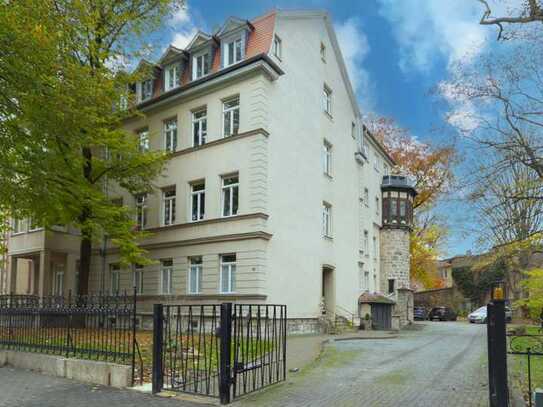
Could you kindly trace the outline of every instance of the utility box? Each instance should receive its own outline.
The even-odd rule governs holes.
[[[534,391],[535,407],[543,407],[543,389],[537,389]]]

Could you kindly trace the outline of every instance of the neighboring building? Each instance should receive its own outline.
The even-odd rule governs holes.
[[[442,283],[442,288],[448,288],[452,287],[454,283],[452,275],[452,266],[451,259],[447,260],[442,260],[438,261],[438,276]]]
[[[143,149],[164,149],[171,152],[164,176],[156,180],[157,188],[153,194],[132,196],[120,190],[110,195],[135,209],[138,225],[153,234],[140,243],[157,263],[144,267],[120,268],[118,249],[109,245],[105,251],[95,248],[90,279],[90,290],[115,292],[137,288],[142,315],[150,315],[153,302],[207,303],[228,301],[287,304],[291,333],[320,330],[320,319],[358,313],[358,299],[362,292],[381,292],[394,300],[404,297],[401,291],[409,290],[409,255],[408,224],[382,229],[383,211],[400,219],[410,217],[410,206],[405,206],[406,195],[397,198],[398,206],[384,206],[380,183],[395,164],[375,139],[363,127],[358,106],[329,16],[323,12],[275,11],[249,21],[230,17],[215,34],[198,33],[184,51],[171,45],[156,63],[141,62],[152,66],[152,76],[134,86],[141,111],[146,115],[126,121],[126,129],[134,133]],[[10,291],[22,291],[18,277],[26,267],[29,281],[26,291],[41,295],[77,290],[78,234],[68,228],[47,231],[16,221],[9,245]],[[407,313],[400,321],[410,322]]]

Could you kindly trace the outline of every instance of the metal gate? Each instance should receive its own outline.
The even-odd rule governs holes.
[[[220,398],[222,404],[226,404],[241,396],[282,381],[286,379],[286,321],[287,311],[285,305],[261,305],[224,303],[220,305],[169,305],[155,304],[154,309],[153,359],[153,392],[157,393],[164,389]]]
[[[372,319],[372,325],[373,329],[380,330],[386,330],[391,329],[392,309],[392,305],[386,304],[375,303],[371,305]]]
[[[519,366],[516,370],[520,371],[520,377],[516,377],[509,375],[509,380],[514,382],[509,385],[514,390],[518,389],[522,394],[523,399],[528,402],[529,407],[533,406],[533,396],[534,384],[532,379],[533,371],[532,373],[534,358],[543,358],[543,335],[539,334],[509,334],[508,337],[509,346],[507,354],[511,356],[508,365]]]

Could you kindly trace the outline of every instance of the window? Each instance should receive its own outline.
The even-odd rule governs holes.
[[[209,53],[205,53],[203,54],[197,55],[193,57],[192,76],[193,80],[200,78],[209,74],[210,66],[210,60]]]
[[[63,296],[64,292],[64,265],[59,263],[53,263],[54,270],[53,273],[53,295],[58,296]]]
[[[206,143],[207,129],[207,109],[205,108],[193,112],[192,115],[193,144],[193,146],[198,146],[202,145]]]
[[[379,159],[378,154],[376,151],[374,154],[374,170],[378,172],[379,172]]]
[[[135,288],[136,294],[141,295],[143,292],[143,275],[144,267],[138,264],[134,266],[133,279],[133,287]]]
[[[27,224],[27,220],[25,219],[14,219],[13,218],[12,223],[13,234],[24,233],[26,230]]]
[[[223,67],[227,67],[242,60],[244,55],[243,42],[243,37],[239,37],[232,41],[225,43],[223,51],[224,51]]]
[[[352,122],[351,125],[351,134],[352,138],[356,140],[356,126],[355,122]]]
[[[369,291],[369,286],[370,282],[369,275],[369,271],[364,271],[364,288]]]
[[[176,191],[175,187],[166,189],[162,191],[163,197],[163,225],[171,225],[175,223],[176,198]]]
[[[273,48],[273,52],[274,56],[281,60],[282,56],[282,41],[279,36],[275,35],[274,37]]]
[[[239,106],[239,96],[223,101],[223,137],[226,137],[238,134],[239,126],[240,115]]]
[[[323,170],[325,175],[331,176],[331,169],[332,149],[332,145],[326,141],[324,141],[323,148]]]
[[[323,236],[327,237],[331,237],[332,230],[331,229],[331,211],[332,209],[330,204],[323,202],[322,213],[322,225],[323,231],[322,229]]]
[[[138,141],[139,151],[141,152],[145,152],[149,151],[150,146],[148,129],[143,129],[138,132]]]
[[[220,293],[233,293],[235,290],[236,259],[236,254],[228,254],[226,255],[221,255],[220,283]]]
[[[389,294],[394,293],[395,289],[395,280],[393,279],[389,279],[388,282],[388,292]]]
[[[377,259],[378,250],[377,247],[377,240],[375,236],[373,238],[373,258],[376,259]]]
[[[139,90],[138,94],[139,98],[139,102],[142,102],[147,100],[151,98],[152,97],[153,87],[153,81],[154,80],[151,79],[140,82],[138,86]]]
[[[161,294],[168,295],[172,294],[172,285],[173,263],[173,259],[165,259],[161,261],[161,269],[160,273],[161,279],[160,277],[161,282],[160,284],[161,290]]]
[[[180,86],[180,64],[170,64],[165,69],[165,91],[168,91],[172,89],[176,88]]]
[[[135,196],[136,206],[136,221],[138,229],[144,229],[147,224],[147,194],[139,194]]]
[[[326,46],[321,41],[320,48],[320,52],[321,58],[323,62],[326,62]]]
[[[323,108],[324,112],[331,116],[332,114],[332,93],[331,89],[324,85],[323,90]]]
[[[202,276],[202,257],[198,256],[199,257],[192,257],[188,260],[190,261],[188,281],[189,279],[188,290],[189,294],[198,294],[201,292]]]
[[[165,150],[171,152],[175,152],[177,147],[177,119],[171,119],[164,122],[164,136]]]
[[[196,221],[204,219],[205,215],[205,185],[204,181],[199,183],[191,184],[191,220]]]
[[[232,216],[238,214],[239,192],[239,179],[238,175],[222,177],[222,216]]]
[[[385,176],[389,175],[389,168],[387,164],[383,161],[383,172]]]
[[[363,141],[363,145],[362,147],[363,151],[362,151],[366,158],[367,160],[369,156],[369,145],[367,141]]]
[[[369,232],[366,230],[364,230],[364,236],[363,249],[366,256],[369,256]]]
[[[116,295],[119,294],[120,290],[120,266],[116,264],[112,264],[111,266],[110,264],[110,290],[112,295]]]
[[[376,215],[379,216],[380,212],[380,202],[379,197],[377,197],[375,198],[376,210]]]
[[[369,192],[368,188],[364,188],[364,202],[366,206],[369,206]]]

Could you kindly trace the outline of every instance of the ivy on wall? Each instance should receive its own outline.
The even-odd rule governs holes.
[[[452,276],[457,286],[464,296],[474,302],[480,303],[484,300],[485,296],[490,290],[494,282],[504,279],[507,273],[507,265],[504,259],[498,258],[498,259],[484,268],[475,271],[470,267],[458,267],[452,269]]]

